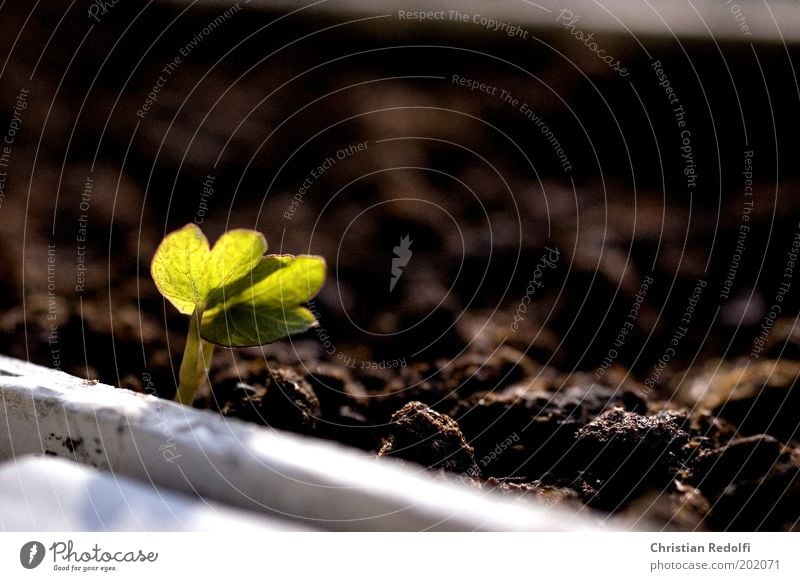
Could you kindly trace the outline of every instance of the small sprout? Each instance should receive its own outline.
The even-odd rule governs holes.
[[[179,375],[179,386],[175,400],[189,406],[206,376],[215,344],[230,348],[262,345],[308,329],[318,324],[312,312],[301,305],[317,294],[324,282],[326,266],[323,257],[306,255],[265,255],[268,243],[261,233],[251,230],[239,229],[231,230],[222,235],[212,248],[200,228],[192,223],[166,236],[157,249],[151,265],[151,274],[159,292],[182,313],[192,317]]]

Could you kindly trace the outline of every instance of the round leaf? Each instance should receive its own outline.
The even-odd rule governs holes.
[[[210,255],[209,242],[202,232],[194,223],[188,225],[167,235],[156,250],[151,266],[151,274],[158,289],[181,313],[191,314],[197,305],[205,300],[208,290],[206,284],[206,268]]]

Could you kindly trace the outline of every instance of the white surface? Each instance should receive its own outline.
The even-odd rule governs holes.
[[[70,376],[0,356],[0,460],[18,458],[26,454],[54,454],[176,490],[186,491],[218,502],[293,519],[312,528],[373,531],[466,530],[546,531],[596,529],[600,524],[586,512],[574,513],[525,498],[493,494],[432,477],[425,471],[328,442],[272,430],[101,384],[92,385]]]
[[[115,476],[62,459],[27,456],[17,461],[12,460],[0,465],[0,531],[10,532],[31,531],[43,532],[54,531],[209,531],[221,532],[228,531],[263,533],[271,531],[295,531],[304,529],[287,521],[254,515],[142,483],[123,477]]]

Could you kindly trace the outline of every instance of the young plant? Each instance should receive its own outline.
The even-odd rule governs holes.
[[[301,305],[317,294],[324,282],[326,266],[323,257],[306,255],[265,255],[267,243],[263,235],[253,230],[235,229],[224,233],[212,248],[200,228],[193,224],[188,225],[167,235],[157,249],[151,265],[151,274],[160,293],[182,313],[191,316],[184,354],[179,373],[179,386],[175,400],[188,406],[205,379],[215,345],[231,348],[263,345],[315,326],[317,322],[311,311]]]

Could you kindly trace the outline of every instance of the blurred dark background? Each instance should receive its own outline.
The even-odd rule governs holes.
[[[228,227],[253,227],[265,232],[273,252],[322,253],[330,265],[329,282],[315,303],[322,329],[273,348],[279,356],[424,361],[471,351],[489,355],[502,343],[561,369],[595,371],[607,359],[648,276],[654,279],[612,364],[645,382],[668,349],[700,279],[707,283],[688,327],[656,382],[661,386],[685,367],[713,358],[749,355],[784,281],[790,283],[763,354],[795,354],[794,330],[800,282],[784,275],[799,219],[797,47],[771,42],[596,35],[596,43],[626,67],[623,78],[563,27],[531,31],[526,40],[475,27],[360,21],[330,13],[285,15],[243,7],[220,20],[226,6],[120,3],[94,21],[84,5],[5,3],[0,10],[2,65],[0,134],[21,116],[21,128],[14,137],[0,211],[0,271],[3,275],[1,352],[51,365],[57,364],[69,371],[119,384],[152,368],[167,370],[179,359],[184,321],[156,295],[147,271],[154,248],[165,232],[197,219],[212,239]],[[556,268],[548,268],[516,328],[511,325],[546,246],[561,252]],[[393,291],[389,287],[393,248],[410,235],[413,255]],[[366,141],[364,151],[346,153],[295,198],[314,169],[341,150]],[[453,74],[498,88],[494,95],[453,84]],[[536,113],[540,125],[499,96],[503,90]],[[745,196],[745,152],[752,152],[752,196]],[[86,250],[85,287],[77,291],[79,252]],[[678,101],[671,104],[656,67],[662,70]],[[88,178],[93,181],[88,206],[80,207]],[[683,106],[685,127],[678,127],[674,107]],[[24,110],[17,106],[21,90],[28,89]],[[86,244],[78,240],[86,214]]]

